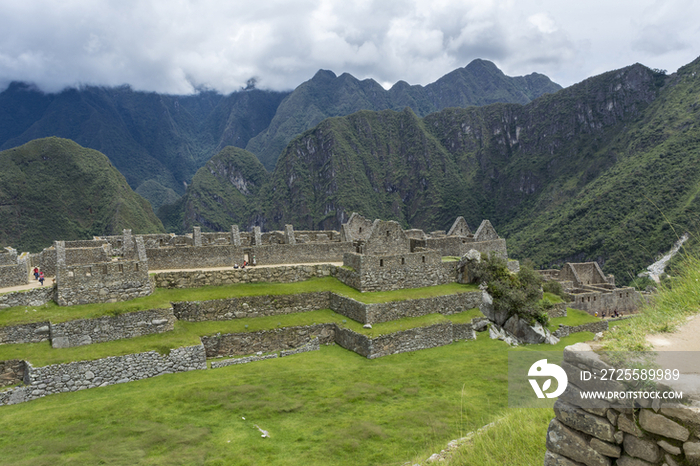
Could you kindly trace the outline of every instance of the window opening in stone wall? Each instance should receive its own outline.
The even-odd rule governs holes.
[[[404,265],[405,265],[405,258],[402,257],[401,260],[401,264]]]
[[[106,275],[107,273],[108,275],[108,268],[105,264],[103,267],[103,269],[102,273]]]
[[[86,276],[91,276],[92,274],[92,267],[88,267],[87,269]]]
[[[380,259],[380,265],[379,263],[380,267],[383,267],[384,263],[383,265],[383,259]]]
[[[387,238],[388,236],[389,238],[390,233],[388,230],[386,233]]]
[[[359,233],[362,233],[362,227],[359,227]]]
[[[123,272],[123,264],[119,264],[118,267],[118,269],[120,273]]]
[[[422,262],[425,263],[425,256],[422,256]]]
[[[139,266],[138,262],[136,263],[135,264],[135,271],[138,271],[139,270]]]

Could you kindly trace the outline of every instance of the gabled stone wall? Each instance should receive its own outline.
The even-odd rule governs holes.
[[[420,251],[420,252],[378,256],[353,253],[346,253],[343,258],[343,264],[353,270],[345,269],[343,273],[335,274],[337,278],[346,284],[360,291],[383,291],[439,285],[456,281],[457,277],[456,262],[449,266],[445,267],[438,252],[430,250]]]

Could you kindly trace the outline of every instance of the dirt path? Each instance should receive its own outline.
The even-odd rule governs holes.
[[[675,389],[690,393],[695,399],[700,399],[700,314],[688,318],[687,323],[673,333],[648,335],[647,340],[658,354],[656,361],[663,369],[679,369],[682,375],[679,380],[669,384]]]

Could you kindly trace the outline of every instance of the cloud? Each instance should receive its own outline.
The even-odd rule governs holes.
[[[333,0],[269,0],[254,2],[235,0],[64,0],[60,2],[0,0],[0,83],[15,80],[34,82],[45,90],[54,91],[79,84],[114,85],[128,84],[136,89],[180,94],[193,92],[202,87],[228,92],[244,88],[249,79],[256,76],[258,88],[292,89],[321,69],[350,73],[361,79],[371,77],[387,86],[401,79],[413,84],[426,84],[478,57],[491,60],[509,74],[516,75],[537,71],[569,82],[586,78],[594,63],[634,63],[627,52],[613,58],[582,24],[601,24],[600,8],[627,16],[630,8],[615,9],[601,0],[592,0],[581,10],[570,10],[558,0]],[[636,48],[643,56],[673,54],[697,42],[698,32],[691,29],[693,15],[684,15],[685,27],[673,28],[680,15],[671,6],[656,16],[652,0],[639,0],[651,9],[648,15],[605,35],[628,49]],[[691,3],[672,0],[675,7]]]

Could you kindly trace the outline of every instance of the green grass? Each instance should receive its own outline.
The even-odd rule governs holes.
[[[500,444],[497,452],[481,446],[481,458],[491,455],[504,460],[498,463],[465,462],[461,464],[513,464],[540,464],[544,449],[543,426],[552,412],[531,417],[526,412],[507,409],[507,345],[481,332],[476,341],[454,343],[448,346],[370,360],[336,346],[322,347],[320,351],[246,365],[162,376],[132,383],[51,396],[23,404],[1,407],[0,465],[108,464],[113,465],[298,465],[402,464],[412,458],[424,458],[444,448],[447,442],[501,418],[513,419],[506,434],[514,440]],[[270,438],[262,439],[254,424],[270,432]],[[539,455],[539,463],[529,461]]]
[[[559,303],[564,302],[562,298],[559,296],[555,294],[547,292],[543,292],[543,300],[548,301],[551,303]]]
[[[576,326],[588,323],[596,322],[602,319],[592,316],[584,311],[567,307],[567,316],[563,317],[551,318],[548,325],[549,331],[555,331],[559,326],[561,324],[569,326]]]
[[[549,423],[554,416],[553,409],[509,409],[504,415],[494,421],[493,425],[478,432],[474,432],[469,441],[460,447],[457,451],[445,464],[449,466],[498,466],[514,464],[521,466],[541,466],[544,458],[546,433]]]
[[[433,314],[417,317],[404,318],[389,322],[374,324],[371,329],[364,329],[362,324],[329,310],[329,309],[275,316],[237,319],[228,321],[186,322],[177,320],[173,331],[164,333],[94,344],[71,348],[57,349],[52,348],[49,342],[22,344],[0,345],[0,360],[23,359],[39,366],[82,360],[91,360],[155,350],[166,355],[171,348],[196,345],[200,342],[199,336],[231,333],[252,332],[269,329],[327,323],[334,323],[372,338],[404,330],[450,321],[457,323],[469,322],[472,318],[482,315],[478,309],[467,310],[461,313],[448,316]]]
[[[604,349],[611,351],[640,351],[651,350],[651,345],[646,341],[646,336],[650,334],[673,332],[680,326],[686,322],[688,318],[700,312],[700,258],[685,255],[682,263],[679,267],[679,275],[669,282],[661,285],[651,304],[644,305],[636,318],[623,321],[609,331],[603,341]]]
[[[170,302],[187,301],[198,301],[248,296],[299,294],[309,292],[331,291],[354,299],[364,303],[377,303],[425,298],[479,290],[477,286],[454,283],[414,289],[378,292],[362,293],[344,284],[332,276],[293,283],[270,283],[266,282],[182,289],[171,289],[157,288],[152,295],[125,302],[92,304],[62,307],[52,302],[39,307],[16,307],[0,310],[0,327],[25,323],[48,321],[56,323],[79,319],[92,318],[108,315],[115,315],[142,310],[170,307]]]

